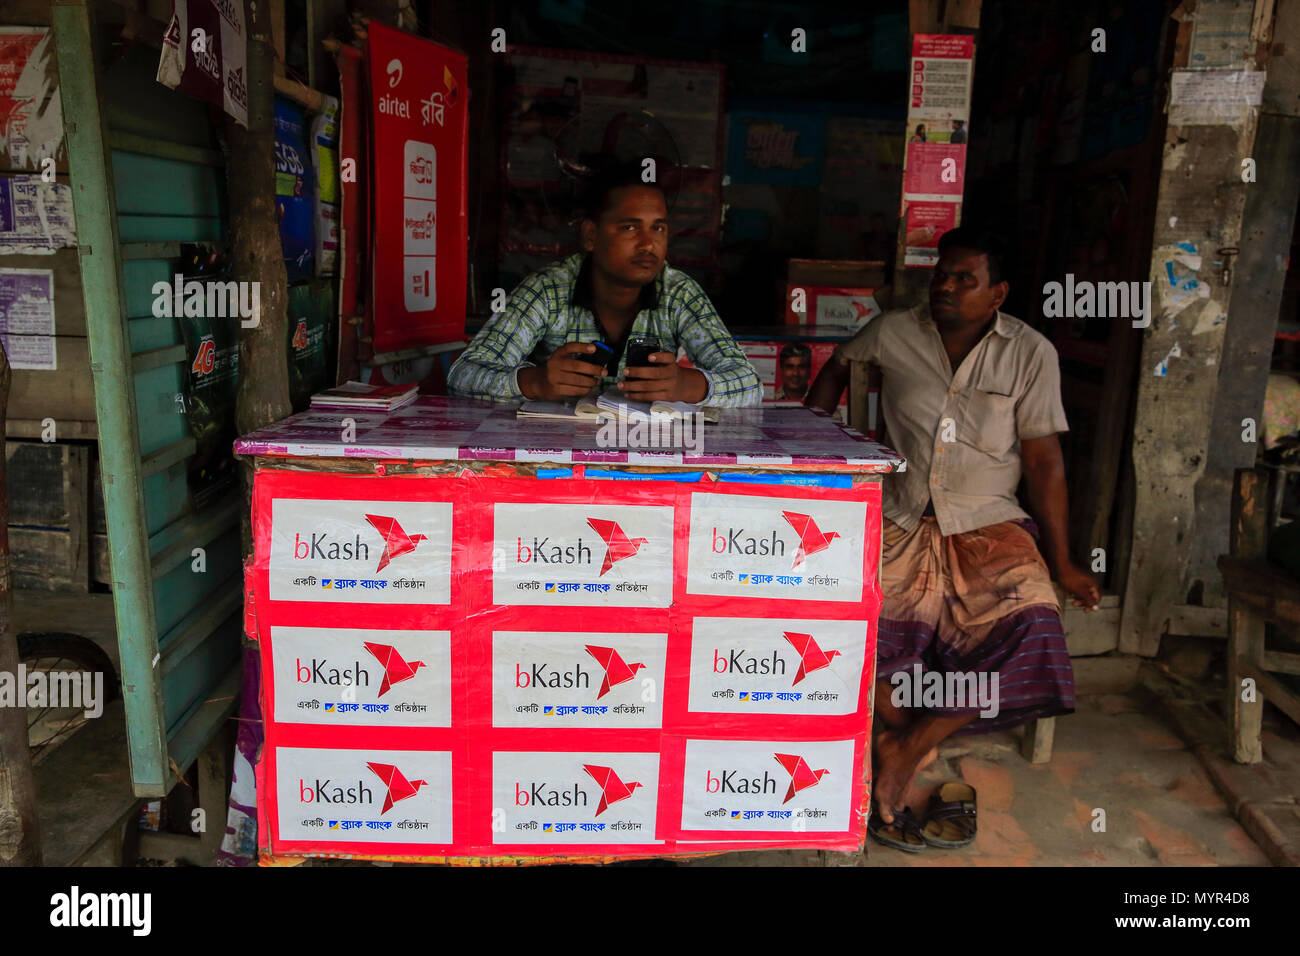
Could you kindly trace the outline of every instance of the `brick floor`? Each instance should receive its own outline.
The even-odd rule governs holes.
[[[963,779],[977,789],[980,831],[974,846],[960,850],[928,849],[912,855],[868,841],[866,854],[767,851],[729,854],[680,864],[695,866],[820,866],[1265,866],[1269,860],[1231,812],[1198,759],[1157,711],[1135,693],[1082,697],[1076,714],[1058,720],[1052,762],[1033,766],[1019,755],[1017,732],[955,738],[941,748],[939,759],[921,775],[909,799],[914,807],[923,807],[934,787],[947,780]],[[1273,747],[1281,754],[1290,743],[1284,740]]]

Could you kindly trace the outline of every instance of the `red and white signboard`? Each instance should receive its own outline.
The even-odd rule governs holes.
[[[467,173],[468,105],[466,57],[436,43],[372,22],[368,35],[372,142],[370,167],[373,179],[371,322],[374,354],[459,340],[464,338],[467,264]]]
[[[880,489],[875,483],[847,489],[656,481],[335,475],[262,469],[257,473],[253,509],[255,556],[249,571],[248,629],[261,645],[266,744],[257,772],[263,849],[268,855],[335,854],[405,860],[560,857],[606,859],[757,847],[855,850],[862,845],[879,591]],[[379,586],[322,587],[326,579],[388,581]],[[399,578],[426,583],[395,590]]]

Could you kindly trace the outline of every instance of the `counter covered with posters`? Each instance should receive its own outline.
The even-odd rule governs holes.
[[[863,840],[879,586],[881,480],[904,465],[895,454],[820,414],[800,408],[727,411],[691,450],[633,451],[605,448],[592,421],[517,421],[513,408],[425,396],[393,413],[310,411],[240,439],[235,450],[254,462],[254,554],[246,569],[247,630],[260,646],[265,743],[256,775],[263,859],[304,854],[434,860],[614,859],[750,848],[858,849]]]

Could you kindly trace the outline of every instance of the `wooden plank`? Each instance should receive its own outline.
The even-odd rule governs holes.
[[[95,49],[87,0],[65,0],[51,9],[60,73],[60,92],[65,120],[65,138],[74,184],[73,197],[82,254],[82,284],[90,345],[99,373],[95,382],[95,416],[101,427],[100,453],[105,480],[106,510],[113,553],[114,596],[133,785],[147,791],[161,787],[166,778],[165,729],[161,719],[162,697],[151,670],[158,647],[149,573],[144,501],[138,467],[139,455],[124,316],[115,196],[96,75]]]
[[[1262,666],[1265,670],[1293,675],[1300,675],[1300,654],[1280,652],[1271,652],[1266,650],[1263,654]]]
[[[138,373],[162,366],[186,361],[186,351],[183,344],[177,344],[148,350],[132,354],[132,367],[134,372]]]
[[[192,512],[151,536],[150,545],[154,578],[160,577],[190,558],[190,550],[194,547],[203,545],[237,525],[242,505],[236,496],[198,512]]]
[[[58,335],[55,342],[57,369],[47,370],[13,369],[8,414],[14,418],[41,421],[50,417],[56,422],[56,438],[68,437],[59,430],[62,423],[74,421],[97,422],[94,400],[94,386],[90,366],[90,351],[86,337]]]
[[[223,722],[235,712],[242,676],[242,667],[236,662],[214,687],[212,692],[186,719],[169,742],[169,751],[173,763],[184,773]],[[150,796],[155,794],[138,794],[142,796]]]
[[[59,440],[96,440],[98,436],[97,422],[93,421],[64,420],[56,423],[56,429]],[[6,424],[6,434],[8,438],[39,439],[49,432],[42,421],[30,419],[9,419]]]
[[[113,150],[114,179],[119,201],[119,215],[183,216],[205,217],[221,215],[221,164],[198,164],[193,160],[184,160]]]
[[[65,590],[88,591],[89,542],[70,529],[45,529],[10,526],[8,530],[14,586],[21,588],[51,591]],[[79,569],[88,571],[84,581],[78,577]]]
[[[119,234],[124,242],[149,241],[164,241],[211,242],[221,238],[223,233],[223,222],[218,215],[200,216],[168,215],[139,215],[125,214],[119,220]]]
[[[145,476],[149,476],[168,468],[177,463],[185,461],[195,453],[197,444],[194,438],[188,435],[170,444],[143,456],[141,463],[141,473]]]
[[[1172,610],[1168,631],[1169,635],[1215,637],[1227,638],[1227,607],[1202,607],[1187,605],[1177,605]]]
[[[1266,699],[1294,721],[1300,724],[1300,697],[1246,656],[1236,658],[1235,665],[1237,670],[1244,675],[1251,677],[1256,681],[1260,699],[1258,703],[1262,706],[1262,700]],[[1256,760],[1242,760],[1238,757],[1239,762],[1259,762]],[[1258,746],[1258,734],[1256,734],[1256,743]]]
[[[1174,606],[1186,602],[1184,576],[1195,541],[1196,486],[1206,469],[1225,327],[1222,323],[1196,336],[1190,332],[1206,309],[1228,310],[1228,293],[1213,265],[1216,248],[1239,245],[1245,194],[1238,157],[1250,155],[1256,124],[1252,117],[1235,126],[1169,126],[1156,215],[1156,232],[1150,276],[1157,289],[1174,242],[1193,241],[1204,260],[1198,279],[1210,294],[1175,315],[1152,303],[1155,314],[1145,336],[1141,358],[1132,452],[1136,485],[1133,538],[1121,618],[1120,650],[1152,657],[1156,653]]]
[[[226,621],[242,607],[242,575],[237,573],[229,578],[214,590],[218,596],[209,603],[197,607],[160,640],[162,658],[160,664],[164,677],[173,672],[196,647],[208,638],[217,627]]]
[[[1042,764],[1050,762],[1055,728],[1055,717],[1037,719],[1026,725],[1021,744],[1021,755],[1032,764]]]
[[[111,586],[112,582],[109,554],[108,538],[106,533],[93,533],[91,537],[91,566],[90,570],[91,580],[95,583]]]
[[[202,166],[222,167],[224,163],[221,153],[213,149],[149,138],[115,129],[109,136],[109,145],[115,152],[135,154],[152,158]]]
[[[87,448],[62,442],[54,443],[19,441],[6,441],[6,480],[9,504],[9,524],[67,529],[75,521],[73,513],[78,504],[70,501],[65,476],[69,469],[79,471],[81,489],[85,492],[89,457]],[[56,488],[61,493],[51,493]]]

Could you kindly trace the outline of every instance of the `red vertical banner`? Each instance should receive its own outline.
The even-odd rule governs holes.
[[[444,46],[373,22],[369,29],[367,53],[370,79],[373,195],[371,262],[372,290],[368,314],[372,355],[463,339],[464,335],[467,267],[467,161],[468,115],[467,57]]]

